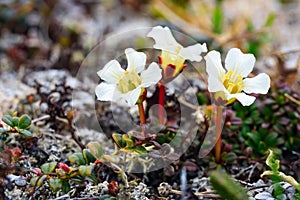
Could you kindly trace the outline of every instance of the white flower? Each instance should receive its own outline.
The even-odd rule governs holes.
[[[253,69],[255,61],[255,57],[251,54],[243,54],[240,50],[236,48],[231,48],[228,53],[225,60],[225,66],[226,70],[222,67],[220,53],[216,51],[211,51],[205,56],[206,64],[206,70],[208,74],[208,88],[209,92],[222,92],[223,97],[230,103],[236,99],[241,102],[242,106],[249,106],[255,101],[255,97],[246,94],[266,94],[270,87],[270,78],[266,73],[262,73],[252,78],[245,78],[250,74]]]
[[[192,46],[184,47],[178,43],[173,36],[169,28],[167,27],[155,26],[146,36],[151,37],[155,40],[154,48],[162,50],[162,53],[160,57],[160,62],[162,69],[166,70],[168,66],[174,68],[173,76],[175,76],[182,71],[185,66],[184,64],[185,60],[195,61],[200,62],[203,58],[199,55],[203,52],[207,52],[207,48],[205,43],[201,45],[198,43]]]
[[[112,60],[105,65],[104,68],[97,73],[104,82],[101,83],[96,87],[95,92],[98,100],[103,101],[109,101],[118,102],[123,100],[131,106],[135,105],[135,104],[144,90],[146,88],[157,83],[162,78],[161,71],[157,63],[154,62],[153,61],[145,71],[146,56],[143,52],[138,52],[131,48],[127,48],[125,52],[127,59],[127,69],[125,70],[121,68],[121,66],[117,60]]]

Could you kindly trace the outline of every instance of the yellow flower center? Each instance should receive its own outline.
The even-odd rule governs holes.
[[[164,70],[165,69],[170,65],[176,66],[175,67],[174,76],[181,71],[182,71],[183,65],[184,67],[185,58],[182,57],[178,55],[178,54],[182,48],[183,47],[178,46],[178,47],[174,53],[173,53],[166,51],[162,51],[161,58],[161,66]]]
[[[132,90],[133,90],[138,87],[141,83],[141,79],[139,75],[135,72],[134,71],[132,72],[125,71],[123,76],[119,78],[118,83],[118,88],[121,93],[126,93]]]
[[[240,93],[242,91],[243,81],[242,83],[243,77],[240,75],[236,74],[231,70],[229,70],[225,75],[223,79],[223,84],[227,90],[230,94]]]

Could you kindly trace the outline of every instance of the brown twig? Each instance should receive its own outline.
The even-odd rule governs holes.
[[[296,104],[300,106],[300,100],[298,100],[295,98],[286,93],[283,95],[286,97],[291,101]]]

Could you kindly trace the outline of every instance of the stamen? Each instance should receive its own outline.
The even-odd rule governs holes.
[[[243,77],[240,75],[235,74],[232,70],[229,70],[225,75],[223,79],[223,83],[224,87],[228,90],[229,93],[233,94],[238,93],[242,91],[242,83]]]

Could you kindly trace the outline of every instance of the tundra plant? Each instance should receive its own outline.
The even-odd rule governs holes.
[[[270,78],[266,73],[262,73],[252,78],[246,78],[251,72],[254,68],[255,58],[253,54],[243,54],[240,49],[235,48],[229,49],[229,51],[225,59],[225,70],[223,67],[221,61],[221,57],[220,53],[214,50],[209,52],[205,57],[206,63],[206,70],[208,74],[208,88],[209,92],[214,93],[214,97],[217,102],[217,107],[215,108],[216,116],[216,133],[217,141],[215,149],[216,162],[220,161],[221,148],[222,142],[221,138],[222,124],[222,113],[224,106],[228,105],[232,103],[236,100],[240,101],[243,106],[248,106],[254,103],[255,97],[250,94],[266,94],[270,87]]]

